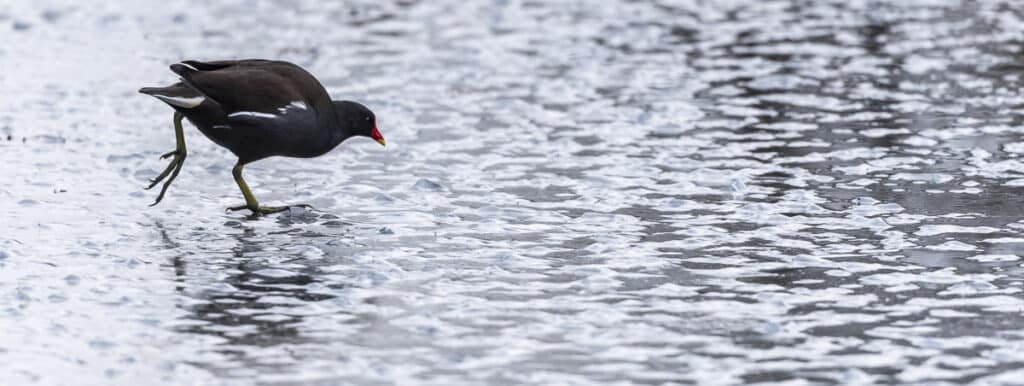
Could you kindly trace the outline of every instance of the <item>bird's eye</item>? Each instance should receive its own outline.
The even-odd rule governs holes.
[[[366,121],[370,121],[372,119],[368,116],[366,117],[365,118]]]

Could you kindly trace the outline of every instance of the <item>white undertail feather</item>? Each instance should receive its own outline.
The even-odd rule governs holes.
[[[178,107],[185,108],[193,108],[201,104],[205,99],[203,96],[186,97],[180,96],[168,96],[156,94],[151,94],[155,97],[167,103]]]

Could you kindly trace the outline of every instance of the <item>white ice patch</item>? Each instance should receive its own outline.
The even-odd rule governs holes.
[[[205,98],[201,96],[189,97],[175,97],[156,94],[152,94],[157,98],[170,104],[178,107],[187,108],[193,108],[201,104],[205,99]]]
[[[260,118],[273,119],[278,117],[278,116],[270,113],[242,111],[229,114],[228,117],[237,117],[246,116]]]
[[[1021,260],[1020,256],[1015,255],[1011,254],[984,254],[970,257],[967,259],[982,262],[1009,262]]]
[[[922,225],[918,231],[915,234],[919,236],[932,236],[949,233],[964,234],[978,234],[995,233],[1001,231],[997,228],[984,226],[972,227],[968,226],[948,225],[943,224],[941,225]]]

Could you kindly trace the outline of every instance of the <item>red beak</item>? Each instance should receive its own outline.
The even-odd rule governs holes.
[[[376,126],[376,124],[374,124],[374,126],[372,130],[371,135],[372,138],[383,146],[386,146],[386,143],[383,137]]]

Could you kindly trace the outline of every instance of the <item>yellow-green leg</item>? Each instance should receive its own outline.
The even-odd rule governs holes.
[[[233,176],[245,199],[246,205],[226,208],[230,211],[246,209],[257,215],[270,214],[288,210],[291,206],[272,207],[266,206],[260,206],[258,202],[245,181],[242,175],[244,165],[239,162],[234,167],[232,171]],[[308,207],[310,206],[302,204],[294,206]]]
[[[182,122],[184,117],[180,112],[174,112],[174,123],[176,139],[176,149],[170,152],[164,154],[159,158],[164,159],[174,156],[171,162],[163,172],[158,175],[146,189],[150,189],[157,185],[162,180],[167,179],[154,203],[149,206],[153,206],[161,202],[168,188],[178,175],[182,167],[187,155],[184,138]]]

